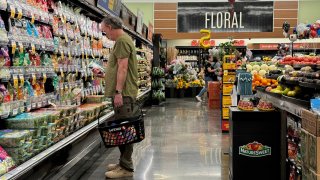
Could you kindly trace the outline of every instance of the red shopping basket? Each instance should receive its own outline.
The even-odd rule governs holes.
[[[110,121],[105,122],[100,124],[98,120],[98,128],[103,141],[106,148],[135,143],[142,141],[145,138],[144,121],[142,113],[141,115],[131,118],[121,119]]]

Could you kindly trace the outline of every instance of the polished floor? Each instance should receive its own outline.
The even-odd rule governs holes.
[[[149,109],[145,118],[146,139],[140,143],[136,144],[133,156],[135,167],[134,178],[125,178],[123,179],[146,180],[213,180],[228,179],[228,134],[222,134],[220,128],[220,110],[216,110],[208,109],[205,103],[199,103],[192,99],[167,99],[166,103],[162,106],[158,107],[153,107]],[[115,148],[108,151],[105,156],[101,156],[82,176],[81,179],[105,179],[104,175],[107,163],[117,163],[119,155],[119,149]]]

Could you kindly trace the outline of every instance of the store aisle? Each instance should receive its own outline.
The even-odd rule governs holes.
[[[140,180],[166,179],[179,180],[204,180],[208,179],[213,180],[227,179],[228,163],[228,155],[223,154],[228,151],[228,135],[220,132],[220,110],[208,110],[207,106],[197,102],[193,99],[168,99],[166,103],[163,107],[154,107],[149,109],[145,118],[146,134],[146,139],[135,146],[133,157],[135,164],[135,174],[133,179]],[[91,168],[82,175],[81,179],[104,179],[104,173],[106,168],[106,164],[111,163],[116,163],[119,156],[119,149],[112,149],[111,153],[106,154],[106,156],[102,156],[95,162]]]

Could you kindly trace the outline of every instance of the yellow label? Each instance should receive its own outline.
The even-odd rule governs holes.
[[[71,52],[68,52],[69,60],[71,60],[72,59]]]
[[[25,52],[24,51],[24,47],[22,43],[19,43],[20,54],[21,53]]]
[[[32,85],[36,84],[36,75],[34,74],[32,74]]]
[[[35,45],[33,44],[31,44],[32,53],[35,54],[36,50],[35,49]]]
[[[14,18],[15,16],[15,11],[16,13],[15,8],[16,7],[11,6],[10,10],[11,12],[10,18]]]
[[[65,38],[66,42],[69,42],[67,34],[65,34]]]
[[[14,88],[17,89],[18,89],[19,85],[19,83],[17,75],[13,75],[14,84]]]
[[[24,85],[24,76],[22,75],[20,75],[20,80],[22,88]]]
[[[18,9],[18,14],[17,18],[20,19],[21,19],[23,14],[22,9]]]
[[[60,69],[61,77],[63,78],[64,77],[64,73],[62,68]]]
[[[89,59],[88,54],[86,51],[86,59]]]
[[[43,73],[43,83],[46,83],[47,77],[46,73]]]
[[[16,48],[16,42],[13,41],[12,44],[12,54],[15,54]]]
[[[78,76],[78,68],[76,67],[75,66],[76,76]]]
[[[224,70],[224,75],[227,76],[228,74],[228,70]]]
[[[64,53],[65,52],[61,51],[61,57],[63,61],[65,57],[64,58]]]
[[[85,72],[84,71],[85,81],[87,81],[87,73]]]
[[[84,59],[84,52],[82,50],[82,59]]]
[[[34,24],[35,20],[35,15],[33,13],[31,19],[31,24]]]

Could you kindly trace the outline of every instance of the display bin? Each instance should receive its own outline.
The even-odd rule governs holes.
[[[209,108],[212,109],[219,109],[221,105],[221,104],[220,100],[209,100],[208,103]]]
[[[226,70],[235,70],[236,68],[236,64],[234,63],[223,63],[223,69]]]
[[[233,89],[233,84],[224,84],[223,87],[223,95],[230,95]]]
[[[229,119],[229,108],[222,108],[222,115],[223,117],[221,118],[225,119]]]
[[[223,82],[228,83],[234,83],[236,78],[236,75],[224,75],[223,78]]]
[[[222,120],[221,124],[221,128],[222,132],[228,132],[229,130],[229,121],[227,120]]]
[[[208,92],[208,96],[209,100],[220,100],[220,91],[210,91],[212,92]]]
[[[230,129],[229,133],[230,137],[229,170],[230,174],[230,179],[237,180],[276,180],[281,179],[280,174],[280,149],[281,113],[276,111],[271,111],[267,112],[255,110],[250,112],[240,110],[236,107],[230,107]]]
[[[222,106],[224,107],[228,107],[232,105],[232,100],[231,96],[222,96]]]
[[[220,89],[220,82],[214,81],[210,81],[212,82],[208,82],[208,91],[219,91]]]

